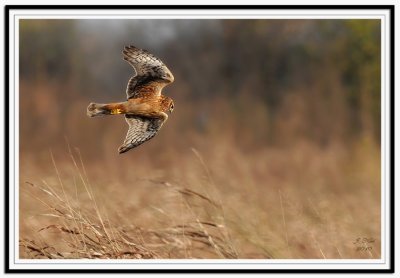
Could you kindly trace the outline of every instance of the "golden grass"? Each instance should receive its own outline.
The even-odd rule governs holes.
[[[172,160],[172,156],[161,157],[159,162],[143,159],[138,152],[128,156],[84,162],[78,150],[68,150],[68,161],[63,154],[51,155],[47,163],[32,163],[32,159],[27,156],[21,157],[20,190],[20,258],[123,258],[128,259],[179,258],[218,258],[225,259],[248,258],[338,259],[343,258],[380,258],[380,149],[369,140],[361,140],[351,147],[332,145],[323,149],[304,142],[292,147],[263,149],[243,151],[230,142],[222,142],[211,151],[197,150],[185,150]],[[368,243],[371,248],[361,250],[356,238],[373,238],[374,242]]]
[[[39,214],[35,217],[43,217],[52,219],[44,226],[33,233],[34,240],[22,236],[20,242],[22,258],[47,258],[51,259],[68,258],[130,258],[135,259],[170,258],[175,256],[189,258],[195,258],[197,253],[218,258],[237,258],[237,254],[230,242],[229,235],[222,221],[218,222],[210,217],[205,217],[200,220],[196,212],[195,201],[199,201],[216,215],[222,210],[221,205],[201,194],[188,188],[173,185],[169,182],[149,180],[153,184],[163,186],[162,190],[176,195],[177,202],[181,202],[192,221],[172,225],[159,229],[144,228],[133,225],[121,226],[113,222],[107,211],[101,211],[92,186],[87,177],[85,168],[78,151],[80,166],[70,149],[69,153],[77,178],[73,178],[73,184],[67,184],[62,178],[52,154],[51,156],[58,182],[54,185],[50,185],[44,180],[40,186],[30,182],[25,182],[22,191],[29,198],[44,206],[48,212]],[[163,209],[153,206],[153,210],[170,218]],[[83,188],[84,197],[79,191],[78,186]]]

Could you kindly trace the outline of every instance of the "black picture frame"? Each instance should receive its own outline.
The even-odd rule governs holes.
[[[256,5],[252,6],[244,5],[217,6],[181,5],[161,5],[155,6],[143,5],[139,6],[131,5],[6,5],[4,8],[5,17],[4,42],[4,56],[5,60],[4,71],[5,76],[4,111],[4,154],[5,152],[4,163],[5,182],[4,191],[4,228],[4,243],[5,273],[96,273],[100,274],[109,273],[346,273],[394,273],[394,263],[395,259],[394,242],[394,218],[395,214],[394,207],[394,123],[395,119],[394,112],[394,93],[395,89],[394,74],[394,44],[395,32],[394,15],[395,5],[284,5],[275,5],[271,6],[263,5]],[[135,10],[152,9],[175,10],[181,9],[190,10],[200,9],[205,10],[244,10],[249,9],[256,10],[283,10],[287,9],[326,10],[332,9],[339,10],[349,10],[354,9],[361,10],[382,9],[390,11],[390,83],[390,117],[389,121],[390,159],[389,175],[390,183],[390,219],[390,242],[389,246],[390,250],[390,256],[389,260],[390,268],[386,269],[339,269],[335,268],[327,269],[225,269],[207,269],[202,267],[197,269],[82,269],[73,269],[69,268],[59,269],[10,269],[10,237],[9,232],[10,222],[9,215],[10,211],[9,206],[9,195],[11,186],[9,172],[10,147],[9,136],[10,132],[9,117],[10,108],[9,107],[10,93],[9,74],[8,70],[10,65],[9,32],[10,10],[36,10],[34,9],[47,10],[61,10],[65,9],[72,10],[107,10],[126,9]]]

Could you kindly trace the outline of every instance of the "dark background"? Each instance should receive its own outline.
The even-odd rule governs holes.
[[[368,136],[379,144],[380,140],[380,22],[376,20],[22,20],[20,26],[20,83],[21,87],[20,110],[21,151],[41,151],[65,146],[61,143],[65,135],[74,144],[85,150],[85,155],[92,155],[105,148],[115,150],[122,141],[126,126],[123,120],[115,121],[108,119],[89,119],[85,117],[86,106],[90,101],[101,102],[121,101],[125,99],[126,84],[133,72],[129,65],[123,61],[121,52],[124,46],[131,44],[148,50],[161,58],[175,75],[175,82],[164,90],[176,103],[176,109],[162,133],[171,148],[197,146],[196,137],[212,140],[224,136],[231,136],[240,147],[256,148],[260,145],[278,145],[293,144],[300,140],[310,141],[320,146],[326,146],[334,142],[345,144],[359,140],[360,136]],[[109,133],[117,134],[114,139]]]

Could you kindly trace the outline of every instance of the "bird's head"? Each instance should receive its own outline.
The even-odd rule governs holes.
[[[172,113],[174,109],[174,103],[171,98],[171,101],[169,105],[169,111],[167,112]]]
[[[166,113],[172,113],[172,112],[174,109],[174,103],[172,99],[166,96],[162,96],[161,101],[161,103],[162,111]]]

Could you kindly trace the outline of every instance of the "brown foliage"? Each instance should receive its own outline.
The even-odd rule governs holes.
[[[23,20],[20,25],[20,126],[20,253],[22,258],[380,258],[380,27],[378,21],[370,20],[209,20],[147,20],[127,21]],[[128,127],[120,115],[93,119],[86,117],[86,106],[92,101],[105,103],[125,100],[124,92],[132,70],[121,58],[122,47],[129,44],[148,49],[162,59],[174,74],[176,82],[165,88],[165,94],[174,99],[176,109],[155,138],[124,155],[119,155],[116,151],[125,136]],[[372,250],[359,251],[353,242],[358,237],[371,237],[375,239]],[[79,149],[65,153],[66,140]]]

